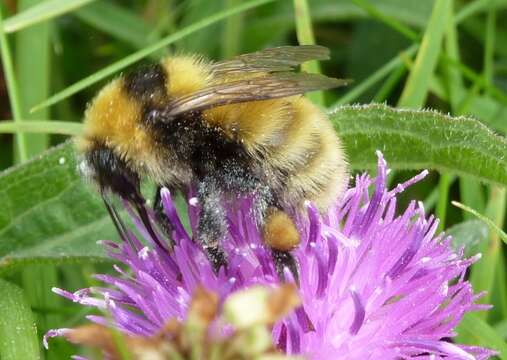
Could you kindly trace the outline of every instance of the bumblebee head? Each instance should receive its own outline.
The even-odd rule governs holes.
[[[120,216],[109,196],[110,193],[117,195],[131,204],[136,211],[141,221],[152,238],[161,248],[166,248],[160,240],[153,228],[151,221],[145,206],[145,201],[140,189],[140,177],[138,173],[130,167],[126,161],[120,157],[111,149],[104,145],[96,144],[96,147],[85,153],[79,164],[79,169],[83,176],[98,185],[103,200],[107,210],[121,238],[125,241],[129,241],[130,237]]]
[[[165,71],[159,64],[138,69],[114,80],[101,90],[86,109],[83,134],[76,139],[77,150],[82,154],[79,169],[84,177],[97,185],[110,214],[118,229],[122,227],[108,194],[113,193],[130,202],[134,207],[148,230],[156,241],[157,237],[153,231],[145,207],[145,201],[140,190],[140,181],[147,172],[153,173],[158,167],[159,147],[146,123],[146,117],[156,108],[166,101],[166,78]]]
[[[79,170],[84,177],[97,185],[100,191],[103,196],[110,192],[120,196],[122,198],[137,203],[144,203],[140,190],[140,175],[131,167],[130,167],[126,160],[117,155],[113,150],[102,144],[97,144],[94,148],[84,153],[79,164]]]
[[[166,99],[165,85],[166,77],[160,66],[156,65],[148,68],[142,68],[112,81],[101,90],[88,106],[85,113],[84,128],[82,135],[76,138],[77,149],[83,154],[82,173],[89,178],[94,178],[100,186],[108,179],[101,179],[102,174],[110,172],[116,169],[131,177],[142,171],[146,164],[153,161],[155,143],[146,125],[146,117],[152,108]]]

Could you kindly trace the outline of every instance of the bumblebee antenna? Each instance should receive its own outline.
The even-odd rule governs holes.
[[[165,250],[167,250],[167,249],[157,236],[153,228],[147,211],[144,205],[139,201],[131,201],[136,209],[139,216],[143,224],[155,243],[161,248]]]
[[[112,219],[114,225],[119,235],[124,242],[129,242],[130,244],[130,239],[127,231],[125,225],[119,215],[114,206],[106,195],[102,193],[101,196],[111,219]]]

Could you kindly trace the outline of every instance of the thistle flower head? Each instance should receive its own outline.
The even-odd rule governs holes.
[[[386,189],[387,165],[379,152],[378,171],[375,180],[366,174],[355,177],[355,186],[349,189],[337,204],[322,215],[311,203],[307,203],[307,213],[296,221],[302,236],[302,244],[292,252],[298,262],[300,278],[298,293],[302,304],[272,326],[272,339],[276,347],[288,355],[300,355],[312,359],[407,359],[411,358],[486,359],[495,353],[490,350],[453,343],[447,340],[455,335],[454,330],[465,313],[488,308],[475,302],[481,295],[475,295],[465,276],[466,269],[480,257],[465,259],[462,251],[453,251],[450,237],[435,234],[439,220],[425,214],[422,203],[412,202],[403,211],[397,210],[397,195],[425,176],[424,172],[391,190]],[[173,250],[162,249],[153,242],[139,219],[130,211],[141,238],[130,231],[123,243],[103,242],[109,255],[124,266],[114,266],[119,275],[96,275],[109,287],[85,289],[72,293],[59,289],[55,292],[76,302],[106,310],[112,317],[117,328],[129,336],[153,336],[171,319],[184,320],[194,291],[201,285],[218,296],[221,303],[232,293],[255,285],[278,286],[279,281],[269,250],[262,243],[262,237],[251,214],[251,199],[242,199],[227,211],[229,231],[222,244],[228,258],[228,266],[215,273],[199,245],[192,241],[181,222],[169,192],[166,188],[161,194],[165,211],[174,228],[173,238],[175,242]],[[191,230],[195,231],[200,208],[196,200],[190,197],[188,212]],[[88,317],[93,322],[104,325],[108,323],[104,317],[93,315]],[[285,278],[293,281],[291,272],[287,270]]]

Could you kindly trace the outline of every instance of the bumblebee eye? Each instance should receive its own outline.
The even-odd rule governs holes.
[[[143,67],[127,74],[124,79],[127,93],[137,100],[142,99],[140,100],[148,101],[158,97],[165,97],[166,93],[166,87],[167,75],[161,64],[156,64]]]

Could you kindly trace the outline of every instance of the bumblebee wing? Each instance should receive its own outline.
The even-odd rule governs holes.
[[[244,79],[221,84],[215,84],[186,96],[177,99],[169,103],[165,115],[166,120],[170,120],[176,116],[186,112],[195,111],[200,111],[211,108],[224,105],[286,97],[301,94],[312,91],[328,89],[342,86],[347,84],[347,80],[330,78],[323,75],[306,73],[277,73],[248,79]]]
[[[316,45],[304,45],[300,46],[284,46],[266,49],[256,52],[240,55],[229,60],[218,62],[212,66],[213,74],[219,77],[224,75],[237,73],[268,72],[279,72],[290,71],[295,67],[309,60],[324,60],[329,59],[329,49],[325,47]]]

